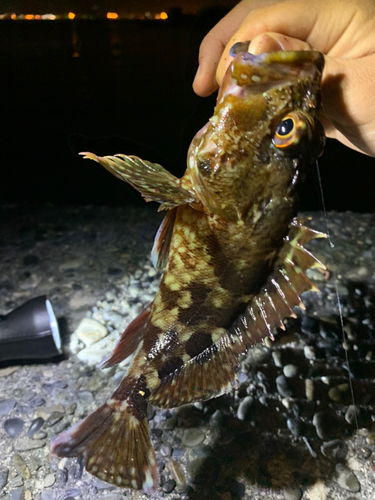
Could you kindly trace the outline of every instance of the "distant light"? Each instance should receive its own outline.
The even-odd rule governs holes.
[[[168,19],[168,16],[166,12],[161,12],[160,15],[160,19],[164,20]]]
[[[39,15],[35,15],[34,19],[35,17],[35,20],[40,20],[41,18],[41,16]]]
[[[52,14],[45,14],[41,16],[43,20],[54,20],[56,19],[56,15]]]
[[[16,20],[17,16],[15,13],[12,13],[11,15],[11,19],[14,20]]]
[[[31,14],[27,14],[26,16],[25,14],[25,19],[28,20],[34,20],[34,18],[35,16]]]
[[[75,13],[71,12],[69,12],[68,15],[68,19],[73,20],[75,17]]]
[[[116,19],[118,18],[118,14],[114,12],[107,12],[107,19]]]

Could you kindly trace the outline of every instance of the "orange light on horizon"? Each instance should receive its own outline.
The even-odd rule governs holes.
[[[107,19],[111,19],[113,20],[118,18],[118,14],[114,12],[107,12]]]
[[[17,16],[14,12],[12,15],[11,13],[11,19],[14,20],[18,17]]]
[[[25,19],[28,20],[34,20],[35,16],[31,14],[27,14],[26,16],[25,14]]]
[[[168,16],[166,12],[161,12],[160,15],[160,19],[164,20],[168,19]]]
[[[75,13],[71,12],[69,12],[68,15],[68,19],[73,20],[75,17]]]

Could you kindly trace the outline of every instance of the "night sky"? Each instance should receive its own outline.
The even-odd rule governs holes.
[[[25,14],[29,13],[33,14],[52,13],[57,14],[72,11],[76,13],[89,13],[97,11],[130,11],[168,11],[169,9],[177,7],[182,9],[184,13],[195,13],[204,7],[208,7],[224,5],[236,5],[239,1],[232,0],[222,1],[218,0],[214,1],[210,0],[132,0],[60,0],[56,1],[46,0],[2,0],[0,3],[0,11],[5,12],[14,12],[17,14]]]

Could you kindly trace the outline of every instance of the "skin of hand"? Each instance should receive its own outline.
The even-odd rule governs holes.
[[[320,50],[325,56],[325,65],[322,82],[322,111],[321,119],[327,136],[338,140],[347,146],[375,157],[375,102],[374,91],[375,71],[375,0],[283,0],[243,0],[208,33],[201,44],[198,70],[193,84],[194,92],[203,97],[209,95],[217,89],[232,59],[229,55],[229,51],[233,44],[239,41],[252,40],[248,51],[254,54],[274,50]]]

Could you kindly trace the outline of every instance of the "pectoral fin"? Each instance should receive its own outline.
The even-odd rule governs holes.
[[[135,156],[120,155],[100,157],[88,152],[83,152],[84,158],[93,160],[97,162],[118,178],[128,183],[138,190],[147,201],[155,201],[161,203],[160,210],[167,209],[180,205],[198,202],[195,192],[181,187],[180,180],[174,176],[160,165],[143,160]]]

